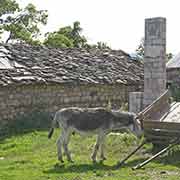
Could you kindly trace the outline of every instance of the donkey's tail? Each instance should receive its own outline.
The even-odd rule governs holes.
[[[48,135],[49,140],[52,136],[54,131],[54,128],[50,128]]]
[[[53,119],[51,127],[48,134],[48,135],[49,140],[52,136],[54,131],[55,126],[56,128],[57,119],[57,115],[56,113]]]

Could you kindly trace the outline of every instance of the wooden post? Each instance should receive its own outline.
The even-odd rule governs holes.
[[[124,164],[125,162],[126,161],[133,155],[142,147],[143,147],[143,146],[146,142],[146,140],[144,140],[137,148],[126,157],[121,161],[117,163],[116,167],[118,168]]]
[[[180,142],[180,139],[179,138],[177,139],[171,144],[170,145],[159,152],[145,161],[139,164],[132,168],[134,170],[141,168],[153,160],[157,157],[166,152],[170,149],[176,145]]]

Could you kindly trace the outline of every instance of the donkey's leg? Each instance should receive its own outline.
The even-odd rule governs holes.
[[[105,144],[105,140],[106,134],[104,134],[101,136],[101,140],[100,151],[100,159],[103,160],[101,161],[106,160],[106,158],[104,154]]]
[[[62,162],[63,164],[64,160],[63,162],[62,151],[62,146],[64,139],[65,134],[66,134],[63,128],[61,134],[59,137],[56,144],[57,144],[57,148],[58,160]]]
[[[67,158],[68,161],[73,162],[71,158],[71,157],[68,147],[69,142],[70,138],[71,131],[69,130],[67,130],[65,135],[64,138],[63,146],[64,148],[64,153],[66,154]]]
[[[96,159],[97,153],[101,142],[102,136],[100,132],[97,136],[96,144],[95,144],[93,152],[91,157],[93,162],[96,162]]]

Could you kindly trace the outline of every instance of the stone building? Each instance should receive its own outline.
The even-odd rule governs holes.
[[[166,66],[167,72],[167,78],[168,84],[174,84],[180,87],[180,53],[178,54],[173,58],[167,62]]]
[[[1,123],[6,121],[8,119],[14,119],[19,116],[35,111],[50,112],[54,112],[62,107],[75,106],[86,107],[107,106],[109,100],[114,108],[120,108],[122,102],[126,102],[128,98],[128,93],[132,91],[138,91],[141,87],[143,80],[143,64],[138,61],[132,60],[128,54],[120,50],[106,50],[102,51],[97,49],[92,49],[88,50],[82,49],[61,49],[49,48],[41,46],[31,46],[23,44],[0,44],[0,111]]]

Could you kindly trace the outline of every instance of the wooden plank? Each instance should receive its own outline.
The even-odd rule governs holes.
[[[158,134],[146,133],[145,136],[147,139],[155,139],[168,140],[168,141],[175,138],[180,137],[179,135],[175,134],[169,134],[169,136],[164,135],[160,134],[156,135]]]
[[[150,142],[158,144],[158,143],[161,144],[166,144],[170,143],[175,139],[178,137],[179,137],[179,135],[177,136],[173,134],[172,134],[169,136],[165,136],[158,134],[160,135],[155,135],[146,133],[145,135],[145,139],[146,138],[148,142]]]
[[[171,144],[172,142],[176,137],[172,137],[171,139],[166,139],[156,138],[152,138],[148,137],[150,138],[146,138],[147,142],[155,144],[162,144],[160,145],[165,144]]]
[[[149,140],[163,140],[170,141],[175,138],[178,136],[159,136],[161,135],[158,136],[150,134],[146,134],[145,137]]]
[[[163,122],[157,121],[145,120],[147,121],[143,121],[143,126],[145,130],[148,129],[161,129],[176,130],[180,130],[180,123],[174,122]]]
[[[145,108],[140,112],[139,111],[139,115],[144,114],[150,110],[148,109],[151,109],[153,105],[157,103],[161,98],[165,96],[165,97],[168,96],[169,98],[169,92],[167,89],[162,95],[151,104]]]
[[[167,89],[160,97],[156,99],[153,103],[148,106],[143,110],[139,113],[138,112],[138,116],[141,121],[148,118],[149,119],[151,114],[153,114],[158,111],[159,111],[165,107],[162,106],[168,106],[169,104],[168,100],[169,98],[169,92]]]
[[[146,137],[146,141],[150,143],[157,144],[171,144],[169,143],[173,141],[172,140],[174,137],[170,140],[168,139],[162,139],[164,140],[160,139],[157,138],[155,139],[148,137],[150,138]]]
[[[171,142],[173,143],[164,148],[160,151],[154,155],[143,162],[137,165],[132,168],[134,170],[138,169],[144,166],[150,162],[154,159],[163,154],[169,150],[176,145],[180,143],[179,139],[175,139],[177,140],[174,140],[174,142]]]
[[[148,129],[147,131],[147,128],[144,132],[145,136],[148,136],[150,133],[150,135],[161,136],[170,136],[168,137],[173,136],[180,137],[180,131],[174,130],[160,129]]]
[[[177,108],[180,106],[180,104],[176,102],[173,102],[170,106],[169,110],[163,115],[159,121],[163,121],[167,116]]]
[[[149,141],[149,143],[151,143],[161,145],[166,145],[170,144],[170,142],[165,140],[161,141],[163,140],[152,139],[147,141]]]

